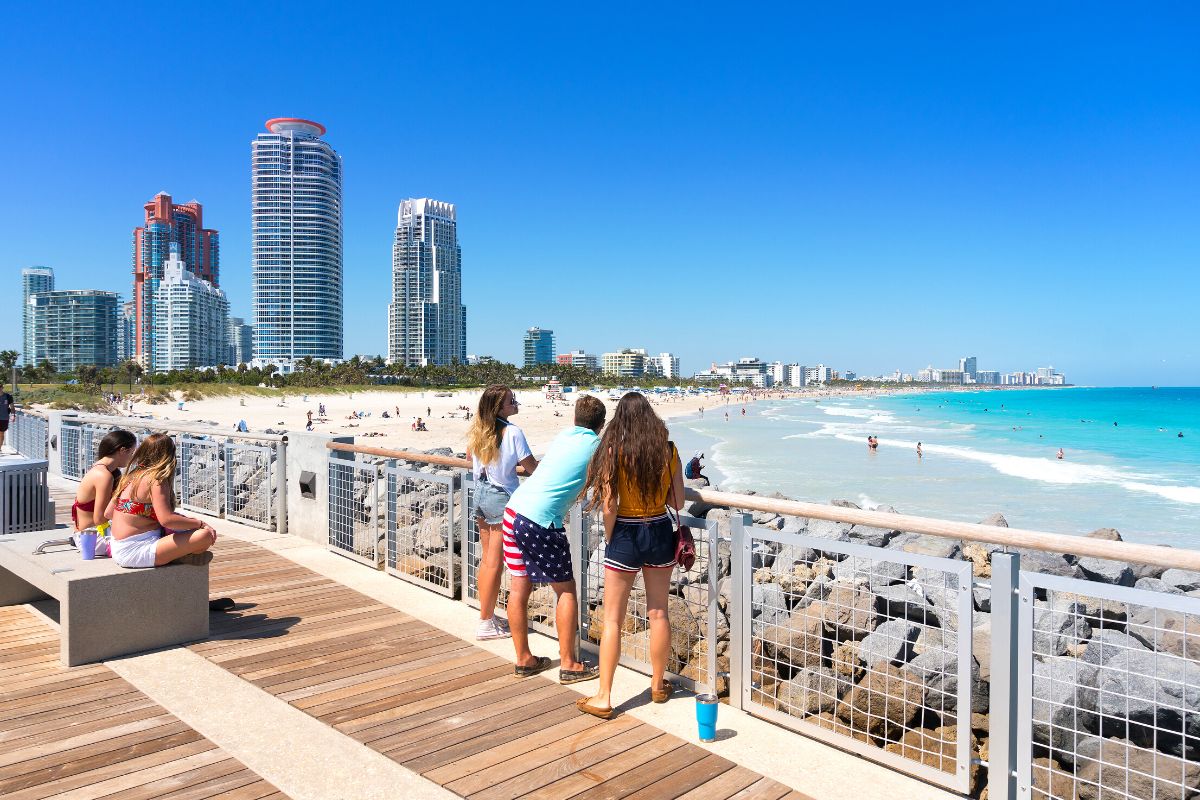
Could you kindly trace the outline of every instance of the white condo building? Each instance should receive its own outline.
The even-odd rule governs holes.
[[[457,240],[456,209],[453,204],[425,198],[404,200],[400,203],[393,247],[392,301],[388,313],[388,362],[411,366],[447,365],[453,362],[466,363],[466,310],[461,301],[461,251]]]
[[[22,269],[23,307],[23,333],[22,364],[29,366],[35,366],[34,355],[35,346],[33,330],[33,313],[31,301],[32,294],[54,291],[54,274],[53,269],[46,267],[28,267]]]
[[[158,372],[215,366],[227,360],[226,334],[228,321],[228,303],[224,291],[195,276],[174,251],[171,256],[165,263],[163,276],[156,291],[154,328],[155,332],[154,370]]]
[[[342,158],[322,137],[326,129],[318,123],[294,118],[277,118],[266,122],[268,133],[260,133],[252,144],[252,244],[254,355],[257,363],[274,363],[287,371],[295,360],[308,356],[316,359],[339,360],[343,354],[343,287]]]
[[[680,358],[666,351],[655,356],[644,356],[644,370],[646,374],[674,380],[680,377]]]

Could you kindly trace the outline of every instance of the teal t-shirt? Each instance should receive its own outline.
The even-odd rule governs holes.
[[[563,527],[562,517],[579,494],[584,484],[588,464],[599,443],[599,436],[588,428],[576,426],[559,434],[552,443],[532,475],[521,484],[512,495],[507,505],[517,513],[543,527]]]

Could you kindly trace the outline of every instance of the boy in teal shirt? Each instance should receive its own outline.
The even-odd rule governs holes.
[[[599,443],[598,433],[605,421],[606,411],[603,401],[591,396],[583,396],[575,403],[575,426],[556,437],[535,471],[513,494],[505,510],[503,525],[504,559],[511,576],[507,611],[517,659],[516,674],[521,676],[537,674],[549,668],[551,661],[545,656],[533,657],[528,644],[528,602],[533,583],[549,583],[557,596],[556,624],[560,648],[560,682],[566,684],[592,679],[598,675],[598,668],[585,665],[576,658],[578,606],[577,591],[563,517],[582,491],[589,462]]]

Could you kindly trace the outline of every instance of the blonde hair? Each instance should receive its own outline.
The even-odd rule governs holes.
[[[176,502],[174,491],[174,478],[177,466],[175,445],[172,438],[166,434],[156,433],[147,437],[138,447],[131,460],[130,465],[118,484],[115,494],[119,497],[127,487],[136,484],[140,486],[144,481],[162,484],[166,490],[172,510]]]
[[[490,464],[497,459],[502,441],[505,423],[499,415],[511,391],[506,385],[489,385],[483,392],[478,405],[477,413],[467,434],[467,452],[478,460],[481,465]]]

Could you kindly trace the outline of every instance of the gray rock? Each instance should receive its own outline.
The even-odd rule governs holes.
[[[1147,606],[1130,604],[1126,632],[1146,645],[1150,649],[1177,656],[1193,659],[1200,658],[1200,615],[1188,614]]]
[[[918,538],[907,540],[900,548],[907,552],[927,555],[940,558],[955,559],[960,558],[962,551],[962,542],[958,540],[942,537],[914,534]]]
[[[1110,528],[1099,528],[1085,535],[1089,538],[1111,541],[1123,541],[1122,537],[1116,529]]]
[[[1200,589],[1200,572],[1176,569],[1169,569],[1162,573],[1161,580],[1165,583],[1174,587],[1186,593]]]
[[[852,640],[859,640],[875,630],[878,623],[875,598],[869,590],[855,585],[834,581],[824,602],[825,606],[824,618],[826,629],[837,641]]]
[[[1091,737],[1081,741],[1075,760],[1078,794],[1078,800],[1103,800],[1117,796],[1140,800],[1144,798],[1196,798],[1200,793],[1200,764],[1182,761],[1175,757],[1140,747],[1125,739],[1105,739]]]
[[[849,532],[849,541],[873,547],[885,547],[896,536],[901,533],[898,531],[859,525],[854,525]]]
[[[847,523],[834,522],[825,520],[811,519],[808,523],[806,535],[818,538],[842,542],[849,542],[849,531],[853,526]]]
[[[769,583],[767,584],[754,584],[751,588],[751,614],[753,621],[753,636],[761,637],[765,628],[784,624],[790,614],[784,593],[778,584]]]
[[[798,545],[784,545],[775,555],[771,567],[773,572],[780,574],[791,574],[793,567],[797,564],[812,565],[820,556],[815,550]]]
[[[972,647],[973,653],[980,665],[980,678],[985,681],[990,681],[990,675],[992,652],[992,640],[991,615],[987,613],[975,613],[974,618],[974,623],[972,631]]]
[[[862,639],[859,654],[860,659],[870,668],[878,667],[887,664],[901,665],[912,657],[912,647],[922,628],[906,620],[896,619],[881,624],[871,633]]]
[[[834,499],[830,501],[831,505],[844,508],[853,509],[861,509],[861,506],[851,501],[843,499]]]
[[[957,694],[959,685],[957,652],[943,649],[929,649],[914,657],[904,668],[904,672],[922,683],[924,690],[923,705],[940,716],[944,720],[957,715],[959,707]],[[988,706],[988,683],[981,678],[978,660],[972,655],[970,670],[971,690],[971,712],[984,713]]]
[[[1032,717],[1032,733],[1034,741],[1051,748],[1054,757],[1060,761],[1068,761],[1080,741],[1085,737],[1099,732],[1099,717],[1096,712],[1097,692],[1095,687],[1096,667],[1070,657],[1056,657],[1034,662]]]
[[[1080,658],[1083,662],[1098,667],[1105,665],[1121,652],[1132,650],[1146,651],[1142,642],[1124,633],[1113,630],[1102,629],[1095,631],[1087,643],[1087,647]]]
[[[801,717],[835,710],[842,685],[850,685],[828,668],[800,669],[790,680],[782,682],[777,686],[776,695],[780,710],[793,716]]]
[[[1021,548],[1016,550],[1020,557],[1020,566],[1021,570],[1040,572],[1044,574],[1056,575],[1068,577],[1077,577],[1077,568],[1071,563],[1063,555],[1034,550],[1030,550]]]
[[[972,589],[974,609],[981,612],[990,613],[991,609],[991,590],[985,587],[976,587]]]
[[[754,543],[751,553],[752,569],[768,568],[773,565],[777,553],[775,543],[759,541]]]
[[[957,576],[938,570],[915,566],[912,570],[912,578],[908,585],[934,607],[941,617],[948,618],[952,612],[957,614],[959,585]]]
[[[781,533],[790,534],[802,534],[806,532],[807,528],[807,518],[801,517],[786,517],[783,526],[780,530]]]
[[[1200,735],[1200,664],[1186,659],[1145,650],[1124,650],[1113,657],[1097,673],[1095,680],[1099,692],[1096,707],[1102,718],[1104,736],[1125,736],[1140,746],[1153,747],[1173,755],[1185,755],[1183,734],[1189,739],[1187,757],[1196,758],[1196,737]]]
[[[1005,517],[1000,513],[994,513],[979,522],[979,524],[999,527],[1009,528],[1009,525]]]
[[[852,557],[837,563],[833,569],[833,579],[868,585],[874,588],[881,588],[889,585],[906,581],[908,577],[908,566],[897,562],[877,561]]]
[[[1135,581],[1134,571],[1129,564],[1091,557],[1084,557],[1077,560],[1077,565],[1083,577],[1089,580],[1124,586],[1132,586]]]
[[[919,593],[910,584],[893,584],[872,589],[877,599],[877,608],[887,619],[903,619],[927,626],[940,626],[941,620],[936,610],[928,601],[926,597]]]
[[[1135,584],[1135,588],[1169,594],[1184,594],[1183,590],[1165,582],[1159,578],[1151,577],[1144,577],[1137,580]]]
[[[1083,610],[1073,603],[1055,606],[1047,606],[1039,602],[1033,613],[1033,637],[1034,655],[1043,658],[1063,655],[1069,648],[1089,639],[1093,630],[1084,617]]]

